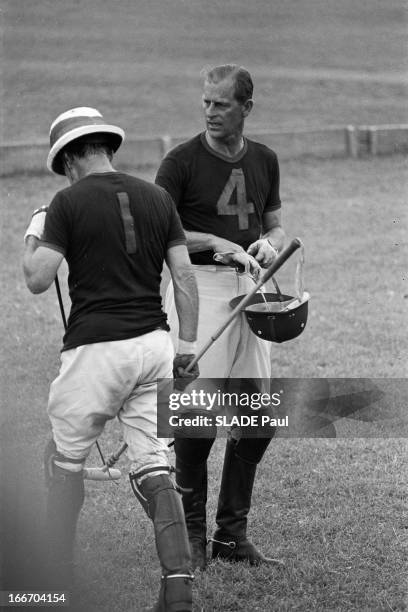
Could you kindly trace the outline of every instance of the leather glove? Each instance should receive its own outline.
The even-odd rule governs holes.
[[[194,354],[179,354],[177,353],[173,361],[173,376],[175,380],[174,387],[179,390],[184,391],[187,385],[196,379],[199,375],[199,368],[197,362],[189,372],[185,372],[185,370],[195,356]]]
[[[24,243],[28,236],[32,235],[41,240],[44,231],[45,219],[48,208],[46,205],[35,210],[32,215],[30,223],[24,235]]]
[[[259,239],[253,243],[248,247],[247,252],[254,257],[259,264],[264,268],[269,267],[279,254],[278,250],[270,243],[268,239],[264,238],[263,239]]]

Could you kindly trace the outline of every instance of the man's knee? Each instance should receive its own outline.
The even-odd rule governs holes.
[[[195,439],[185,438],[178,438],[176,437],[174,441],[174,446],[177,459],[187,466],[194,466],[205,463],[207,460],[215,440],[215,438],[199,438]]]
[[[256,464],[260,463],[271,441],[271,438],[240,438],[235,444],[234,450],[237,457],[246,462]]]
[[[129,473],[129,478],[132,490],[135,496],[141,504],[149,518],[153,519],[154,515],[155,499],[159,493],[168,489],[177,490],[177,486],[170,475],[175,470],[170,466],[164,465],[162,466],[156,466],[138,470]]]

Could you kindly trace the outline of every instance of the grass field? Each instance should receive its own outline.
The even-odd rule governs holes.
[[[381,427],[359,420],[359,413],[335,423],[338,439],[276,439],[261,466],[251,514],[251,535],[261,547],[286,559],[286,570],[252,569],[216,563],[195,580],[196,611],[215,612],[287,610],[355,610],[376,611],[405,609],[407,440],[381,438]],[[407,168],[403,157],[384,159],[286,162],[282,165],[284,220],[289,236],[300,235],[306,246],[306,285],[312,296],[310,316],[305,332],[294,342],[274,347],[275,374],[280,377],[406,378],[405,356],[407,287],[404,238],[406,223],[403,180]],[[4,523],[7,557],[7,588],[35,588],[44,499],[41,460],[49,429],[45,412],[48,385],[57,373],[62,326],[54,289],[40,296],[31,296],[25,288],[21,272],[22,236],[32,208],[47,201],[61,183],[57,178],[23,177],[2,180],[2,196],[7,203],[3,234],[2,297],[2,426],[1,431]],[[123,478],[119,486],[88,483],[86,502],[80,520],[77,557],[78,571],[73,611],[141,610],[154,600],[159,574],[151,527]],[[210,462],[210,527],[213,523],[223,441],[218,440]],[[106,454],[118,448],[119,430],[113,423],[101,440]],[[285,289],[291,290],[293,266],[289,265],[277,276]],[[392,420],[394,405],[381,406]],[[100,462],[95,451],[89,463]],[[392,214],[384,214],[387,203],[392,207]],[[125,458],[120,465],[126,470]]]
[[[407,379],[407,198],[408,174],[405,157],[284,161],[281,165],[283,218],[288,237],[301,236],[306,248],[305,284],[312,296],[307,328],[298,339],[273,349],[274,375],[307,380],[347,378],[350,392],[365,378],[372,386],[381,378],[400,393],[386,395],[367,410],[360,409],[332,422],[337,438],[275,439],[260,467],[250,519],[250,535],[263,551],[285,559],[284,571],[216,563],[194,580],[195,612],[249,612],[335,611],[392,612],[407,610],[407,460],[406,423],[400,421],[406,405],[406,389],[397,379]],[[17,142],[46,140],[51,119],[73,105],[97,106],[107,117],[123,126],[129,136],[189,135],[201,130],[199,71],[206,64],[233,62],[245,65],[255,77],[255,106],[246,127],[249,132],[345,124],[406,123],[407,7],[406,0],[253,0],[170,0],[3,0],[1,9],[2,45],[2,103],[0,133],[2,140]],[[22,237],[33,209],[48,202],[66,180],[21,174],[1,179],[1,304],[0,406],[2,589],[38,589],[45,492],[42,475],[42,453],[50,432],[45,410],[49,385],[58,372],[62,325],[55,290],[33,297],[25,287],[21,269]],[[140,612],[155,601],[160,576],[151,526],[123,477],[119,485],[88,483],[86,500],[79,524],[76,585],[71,608],[74,612]],[[213,527],[224,440],[217,440],[210,462],[209,525]],[[119,427],[113,422],[100,441],[106,455],[118,448]],[[294,260],[277,274],[284,291],[293,289]],[[60,273],[66,303],[66,273]],[[152,180],[154,167],[141,176]],[[88,463],[99,464],[96,450]],[[386,437],[397,428],[400,437]],[[127,459],[119,464],[126,473]]]
[[[245,65],[254,74],[256,110],[251,115],[246,128],[251,132],[339,124],[407,123],[407,51],[406,47],[407,9],[405,0],[341,0],[253,0],[214,0],[210,2],[199,0],[35,0],[3,0],[3,137],[7,142],[46,139],[50,121],[62,111],[74,106],[94,106],[121,125],[130,136],[166,134],[188,136],[201,129],[200,112],[201,82],[199,72],[204,65],[231,62]]]

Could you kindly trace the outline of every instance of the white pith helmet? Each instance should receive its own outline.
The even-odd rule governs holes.
[[[83,136],[93,134],[103,136],[103,140],[109,143],[115,153],[125,138],[125,132],[119,127],[106,123],[102,115],[97,109],[89,107],[76,107],[65,112],[59,115],[51,125],[49,134],[50,142],[50,149],[47,160],[47,168],[51,171],[60,175],[65,175],[64,170],[60,155],[63,148],[73,141]]]

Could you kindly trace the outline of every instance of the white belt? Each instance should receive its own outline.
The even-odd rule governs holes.
[[[223,265],[197,265],[193,264],[193,269],[201,271],[210,272],[219,272],[231,274],[232,273],[236,274],[237,272],[235,268],[236,267],[232,267]]]

